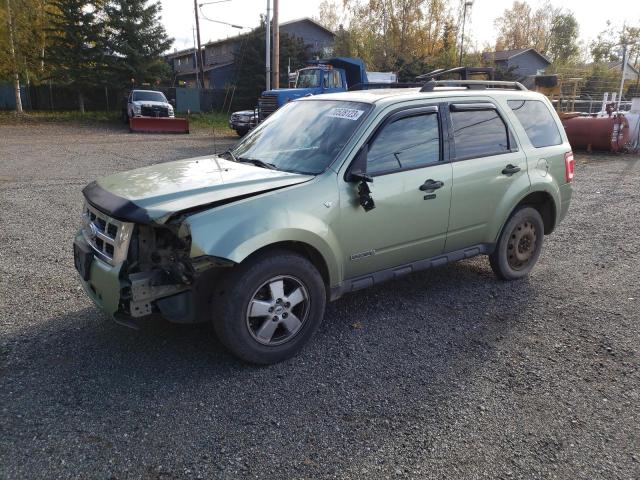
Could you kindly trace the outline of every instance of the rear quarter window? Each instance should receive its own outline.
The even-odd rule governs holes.
[[[509,100],[508,104],[523,127],[529,139],[534,147],[538,148],[556,145],[560,145],[563,141],[554,118],[548,108],[542,101],[536,100]]]

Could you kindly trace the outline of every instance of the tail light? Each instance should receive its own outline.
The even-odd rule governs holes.
[[[569,151],[569,152],[565,153],[565,179],[567,183],[572,182],[574,175],[574,166],[575,164],[573,152]]]

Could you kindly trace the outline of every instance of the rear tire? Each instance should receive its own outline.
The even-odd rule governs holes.
[[[491,268],[498,277],[504,280],[516,280],[527,276],[536,264],[542,249],[544,234],[544,225],[540,213],[532,207],[524,206],[517,209],[508,220],[500,236],[495,249],[489,256]]]
[[[315,333],[322,322],[326,303],[326,291],[322,277],[313,264],[303,256],[284,250],[275,250],[258,256],[232,268],[228,275],[220,280],[213,301],[213,324],[219,339],[233,354],[244,361],[256,364],[271,364],[283,361],[296,355]]]

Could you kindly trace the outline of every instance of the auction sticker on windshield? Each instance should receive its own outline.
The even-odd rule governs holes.
[[[358,120],[364,112],[363,110],[354,109],[346,108],[333,108],[328,114],[329,117],[346,119],[354,121]]]

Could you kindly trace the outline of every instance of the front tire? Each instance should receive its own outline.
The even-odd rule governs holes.
[[[128,113],[126,109],[123,109],[122,112],[122,120],[124,124],[128,124],[129,122],[129,117]]]
[[[303,256],[285,250],[275,250],[249,260],[233,268],[226,277],[221,280],[213,299],[214,311],[213,321],[215,330],[222,343],[237,357],[247,362],[258,364],[271,364],[283,361],[296,355],[311,338],[322,322],[326,303],[326,291],[322,277],[313,264]]]
[[[504,280],[516,280],[527,276],[533,268],[539,257],[542,249],[544,234],[544,224],[540,213],[532,207],[524,206],[516,210],[505,225],[497,243],[495,250],[489,256],[491,268],[498,277]]]

